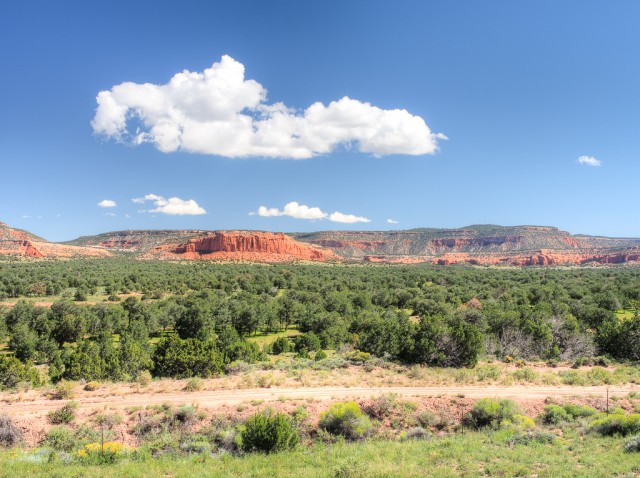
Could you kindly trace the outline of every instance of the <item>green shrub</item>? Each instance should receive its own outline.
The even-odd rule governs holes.
[[[94,391],[99,389],[100,387],[100,383],[96,381],[90,381],[84,386],[84,390],[87,391]]]
[[[513,372],[513,378],[520,382],[534,382],[540,375],[534,370],[528,367],[523,367]]]
[[[194,378],[189,379],[186,384],[184,388],[185,391],[189,392],[193,392],[201,390],[203,388],[204,384],[202,380],[196,377],[192,377]]]
[[[189,427],[197,421],[196,408],[192,406],[188,405],[184,405],[179,408],[174,413],[174,418],[177,423],[185,427]]]
[[[0,355],[0,390],[7,388],[8,389],[14,388],[22,382],[28,383],[35,387],[43,385],[43,381],[38,370],[28,361],[25,365],[16,357]]]
[[[422,427],[414,427],[404,432],[406,433],[401,434],[400,439],[403,440],[426,440],[431,438],[431,433],[426,429]]]
[[[497,380],[501,376],[502,372],[500,367],[495,365],[483,365],[476,368],[476,376],[479,381],[490,381]]]
[[[321,346],[320,339],[312,332],[296,336],[293,338],[295,351],[299,353],[303,349],[309,352],[317,351],[321,350]]]
[[[589,370],[586,375],[591,384],[597,385],[602,384],[612,384],[614,381],[614,376],[610,371],[598,366],[596,366]]]
[[[370,417],[378,419],[383,419],[391,415],[395,411],[398,406],[397,395],[392,393],[386,393],[373,398],[371,400],[365,407],[365,411]]]
[[[587,405],[582,406],[568,403],[563,405],[564,410],[573,418],[584,418],[596,415],[598,414],[598,411],[594,408]]]
[[[510,420],[503,421],[503,425],[519,431],[531,430],[536,428],[535,422],[532,418],[525,415],[517,414]]]
[[[359,405],[355,402],[347,402],[343,403],[335,403],[327,410],[321,414],[319,422],[319,428],[328,432],[334,435],[338,435],[350,440],[360,439],[366,436],[371,430],[371,423],[368,417],[364,415]]]
[[[579,386],[583,386],[587,384],[584,376],[574,370],[567,370],[559,372],[559,376],[563,384],[568,385]]]
[[[118,425],[122,423],[123,419],[122,415],[118,413],[114,413],[112,414],[99,414],[95,416],[95,421],[98,425],[104,429],[109,429],[115,425]]]
[[[203,341],[196,339],[188,339],[184,340],[175,335],[162,338],[158,343],[154,352],[153,359],[154,366],[153,371],[153,376],[181,378],[201,377],[205,378],[220,374],[223,370],[223,363],[222,356],[214,340]]]
[[[604,436],[612,436],[616,435],[625,436],[640,432],[640,414],[625,415],[616,413],[617,414],[608,415],[592,422],[588,430]]]
[[[570,421],[571,417],[563,407],[558,405],[547,405],[544,410],[542,417],[543,423],[550,425],[557,425],[561,423]]]
[[[73,432],[67,428],[60,426],[56,426],[51,428],[42,441],[42,445],[49,447],[57,451],[71,452],[78,448],[78,441]]]
[[[582,406],[568,403],[561,406],[557,405],[549,405],[545,407],[542,417],[543,423],[550,425],[557,425],[564,422],[569,422],[574,420],[577,418],[583,418],[592,416],[598,413],[595,409],[589,406]]]
[[[55,390],[51,393],[51,398],[55,400],[60,400],[69,399],[73,398],[75,394],[74,390],[74,386],[73,382],[71,382],[64,380],[60,380],[56,385]]]
[[[136,378],[136,383],[137,383],[141,386],[145,387],[149,385],[152,381],[152,377],[151,373],[147,370],[141,370],[138,374]]]
[[[527,431],[517,432],[510,437],[507,442],[510,446],[519,445],[542,444],[550,444],[554,442],[556,438],[556,435],[540,430],[525,430]]]
[[[625,452],[631,453],[632,452],[640,452],[640,435],[637,435],[633,437],[625,444]]]
[[[255,452],[272,453],[285,450],[293,449],[299,441],[299,434],[287,416],[281,413],[274,414],[269,410],[265,412],[256,414],[248,418],[240,434],[242,450],[246,452]]]
[[[346,358],[348,360],[353,363],[358,364],[364,363],[365,362],[370,359],[371,354],[370,353],[358,350],[354,350],[354,351],[348,354]]]
[[[327,354],[324,350],[320,350],[318,351],[317,351],[314,357],[314,360],[317,361],[324,360],[328,358]]]
[[[48,419],[50,423],[55,425],[66,424],[72,423],[75,419],[76,415],[76,411],[78,407],[78,403],[74,401],[70,401],[58,410],[50,411],[48,414]]]
[[[436,418],[435,414],[429,411],[423,411],[416,416],[416,420],[420,425],[421,426],[426,428],[432,425],[436,422]]]
[[[290,352],[292,349],[292,345],[290,340],[286,337],[278,337],[271,345],[269,349],[271,354],[275,355],[279,355],[281,354]]]
[[[473,428],[478,429],[488,427],[495,428],[499,428],[504,420],[511,421],[517,413],[517,405],[511,400],[506,399],[502,400],[486,399],[481,399],[475,403],[472,409],[467,416],[467,424]]]
[[[17,427],[11,418],[6,414],[0,414],[0,447],[10,448],[21,444],[23,440],[23,433],[21,429]]]

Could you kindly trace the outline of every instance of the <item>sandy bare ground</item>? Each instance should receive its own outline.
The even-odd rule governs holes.
[[[313,400],[334,401],[345,399],[358,399],[371,397],[386,393],[392,393],[402,397],[431,397],[456,396],[470,399],[485,398],[509,398],[517,401],[542,400],[548,397],[561,398],[605,398],[608,392],[610,397],[622,397],[633,391],[640,391],[640,386],[611,387],[601,386],[582,387],[568,386],[489,386],[378,387],[314,387],[292,388],[269,388],[188,392],[181,391],[153,394],[141,393],[104,397],[93,397],[89,395],[75,398],[81,409],[121,408],[169,403],[175,405],[190,403],[196,403],[201,407],[212,409],[227,405],[233,405],[253,401]],[[35,414],[59,408],[65,402],[61,400],[37,399],[32,401],[6,400],[0,404],[2,412],[13,414]]]

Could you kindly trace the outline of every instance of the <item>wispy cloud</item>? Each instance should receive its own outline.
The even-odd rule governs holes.
[[[386,222],[390,224],[398,224],[398,221],[393,219],[387,219],[387,221]]]
[[[135,145],[150,143],[163,153],[182,151],[231,157],[260,157],[302,159],[329,153],[340,145],[377,156],[396,154],[415,155],[434,154],[438,148],[437,141],[448,139],[443,133],[433,133],[422,117],[413,115],[404,109],[383,109],[369,103],[345,97],[326,104],[315,102],[303,111],[298,111],[281,103],[267,104],[267,90],[257,81],[245,78],[245,66],[227,55],[202,72],[185,71],[176,74],[165,84],[124,82],[98,94],[96,112],[91,124],[95,133],[114,140]]]

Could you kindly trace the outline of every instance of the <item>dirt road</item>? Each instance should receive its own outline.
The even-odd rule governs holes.
[[[431,397],[456,396],[473,399],[480,398],[510,398],[517,401],[534,400],[543,400],[547,397],[595,397],[604,399],[608,392],[610,397],[624,397],[632,390],[640,391],[640,386],[613,387],[600,386],[586,387],[555,386],[471,386],[395,387],[369,387],[269,388],[226,390],[210,390],[191,392],[178,391],[152,394],[146,393],[131,393],[126,395],[100,396],[92,396],[88,393],[75,398],[81,409],[118,408],[159,404],[167,402],[176,405],[181,404],[198,403],[200,407],[211,408],[259,400],[265,402],[297,399],[334,400],[364,398],[387,393],[393,393],[403,397]],[[0,403],[0,410],[10,414],[37,413],[59,408],[65,401],[42,399],[29,401],[16,401]]]

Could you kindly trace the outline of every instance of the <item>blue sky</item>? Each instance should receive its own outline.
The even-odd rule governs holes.
[[[637,185],[640,144],[640,3],[633,1],[548,1],[526,2],[500,1],[253,1],[223,2],[3,2],[0,6],[0,175],[0,220],[55,241],[119,229],[257,229],[284,231],[457,227],[475,223],[552,225],[576,233],[639,237]],[[244,78],[229,90],[200,81],[215,62],[220,72],[235,72],[244,65]],[[198,74],[177,93],[162,86],[185,70]],[[99,91],[117,107],[97,115]],[[215,99],[228,90],[239,106],[225,106]],[[600,166],[578,163],[581,156],[598,159]],[[98,207],[103,200],[115,201],[117,207]],[[127,120],[126,129],[115,127],[119,119]],[[167,137],[164,128],[181,133]]]

